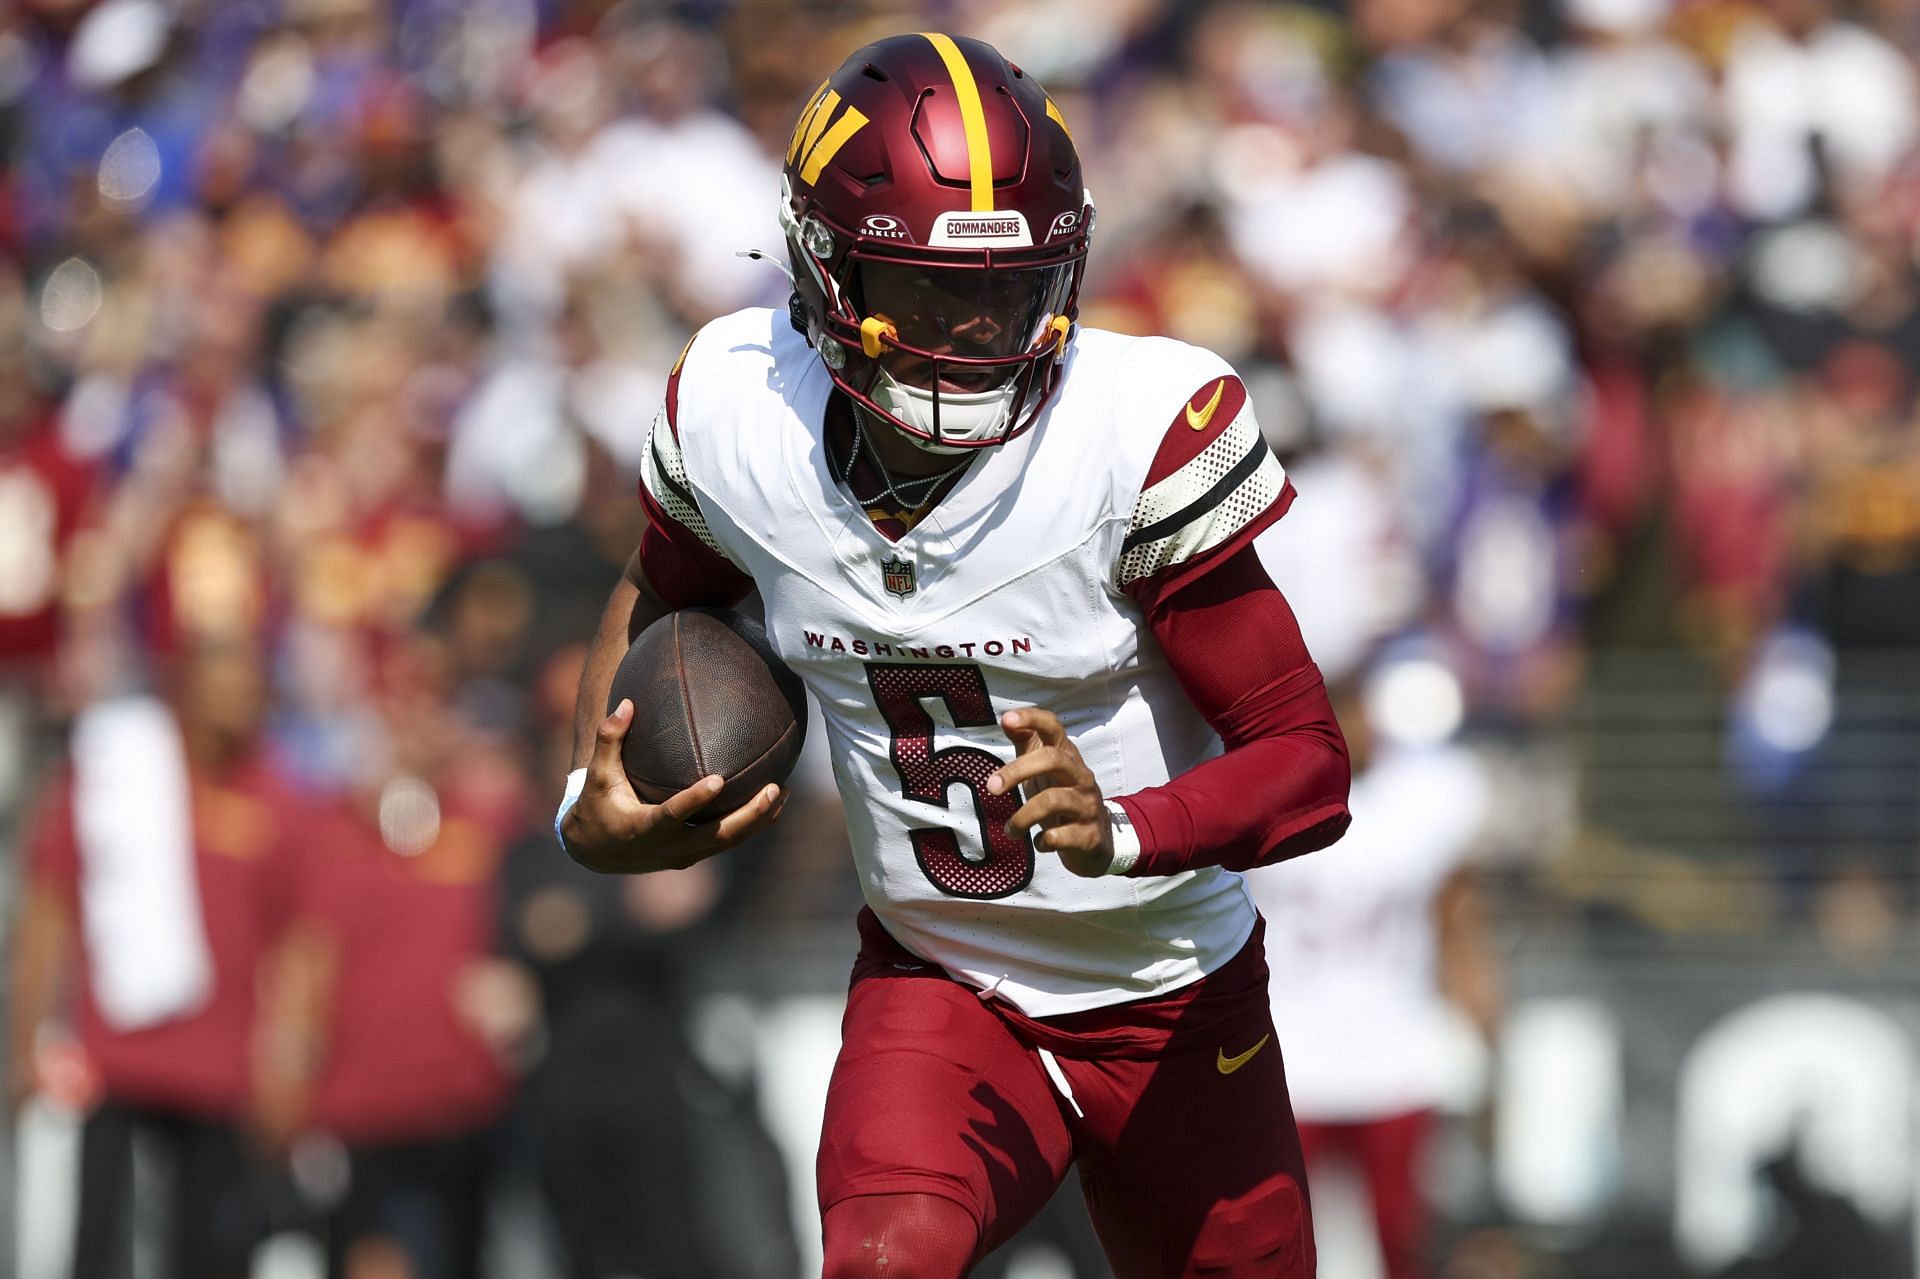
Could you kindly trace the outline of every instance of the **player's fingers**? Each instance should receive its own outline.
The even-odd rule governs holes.
[[[1024,755],[1041,747],[1042,743],[1037,732],[1026,726],[1022,717],[1026,711],[1034,708],[1020,708],[1002,715],[1000,722],[1003,732],[1015,747],[1017,755]]]
[[[1054,713],[1037,707],[1021,707],[1009,711],[1000,716],[1003,729],[1016,745],[1020,745],[1022,735],[1035,739],[1040,745],[1057,747],[1066,743],[1067,739],[1063,724]]]
[[[784,793],[781,787],[771,785],[764,787],[747,802],[721,819],[713,833],[727,847],[755,835],[774,819],[784,802]]]
[[[1103,833],[1099,824],[1091,821],[1076,821],[1043,829],[1034,838],[1035,848],[1053,852],[1090,852],[1101,847]]]
[[[1062,771],[1065,762],[1059,748],[1039,747],[1029,752],[1024,752],[989,776],[986,785],[989,793],[996,795],[1009,792],[1016,786],[1029,781]]]
[[[1097,796],[1075,788],[1053,787],[1041,792],[1018,809],[1007,823],[1008,832],[1016,834],[1039,827],[1045,828],[1073,822],[1090,821],[1096,817],[1099,804]]]
[[[1112,846],[1099,836],[1102,829],[1099,825],[1090,825],[1085,833],[1075,830],[1069,836],[1053,831],[1049,838],[1070,839],[1072,845],[1049,850],[1070,873],[1084,878],[1098,878],[1110,873],[1113,860]]]
[[[724,779],[717,775],[709,775],[670,797],[657,807],[664,817],[679,823],[687,823],[716,796],[724,786]]]
[[[627,783],[622,754],[624,738],[632,722],[634,707],[631,700],[623,698],[613,711],[603,718],[596,727],[594,744],[588,764],[587,786],[614,790]]]
[[[1057,747],[1041,747],[1024,755],[1018,755],[987,775],[987,794],[1003,795],[1018,785],[1034,782],[1045,782],[1049,785],[1088,785],[1093,776],[1069,742]]]
[[[658,848],[656,863],[648,869],[684,868],[727,850],[756,833],[777,816],[784,803],[784,793],[772,786],[757,792],[744,804],[721,817],[663,825],[654,837]],[[704,786],[719,779],[711,777],[675,798],[703,791]],[[703,807],[711,801],[711,793],[705,793],[696,808]],[[775,792],[775,798],[769,803],[769,792]]]

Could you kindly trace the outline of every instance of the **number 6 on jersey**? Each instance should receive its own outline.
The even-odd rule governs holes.
[[[961,784],[971,792],[980,824],[980,850],[964,850],[953,830],[920,827],[909,832],[918,865],[937,888],[952,896],[981,900],[1005,897],[1025,889],[1032,880],[1035,856],[1029,837],[1008,835],[1004,827],[1022,803],[1018,791],[993,796],[985,790],[986,779],[1006,761],[985,750],[969,746],[952,746],[936,752],[932,749],[934,724],[922,701],[933,696],[943,700],[956,728],[996,727],[997,722],[983,674],[977,665],[869,663],[864,667],[879,709],[891,732],[890,754],[907,798],[949,809],[948,787]]]

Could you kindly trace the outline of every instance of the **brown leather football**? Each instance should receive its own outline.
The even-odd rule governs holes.
[[[712,773],[722,775],[727,785],[699,816],[716,818],[734,810],[769,783],[784,783],[799,756],[806,730],[805,696],[800,678],[773,652],[759,623],[728,610],[690,607],[656,620],[633,642],[613,676],[608,701],[609,714],[624,697],[633,699],[635,713],[623,747],[623,763],[638,796],[656,804]]]

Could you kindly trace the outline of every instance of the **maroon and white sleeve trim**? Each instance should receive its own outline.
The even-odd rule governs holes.
[[[641,482],[646,495],[672,520],[683,527],[715,554],[729,558],[710,528],[692,492],[677,435],[672,428],[667,409],[663,407],[650,427],[647,447],[641,470]]]
[[[679,384],[687,352],[683,352],[668,378],[663,407],[651,423],[641,470],[639,498],[649,520],[636,555],[646,585],[669,609],[705,604],[723,606],[735,605],[752,590],[752,579],[727,555],[712,531],[693,493],[678,435]]]
[[[1171,427],[1135,505],[1118,562],[1115,585],[1122,588],[1223,546],[1267,515],[1287,491],[1286,473],[1265,445],[1238,379],[1228,377],[1213,408],[1228,420],[1209,440],[1193,424],[1197,408],[1190,403]],[[1194,397],[1204,402],[1215,389],[1210,385]]]

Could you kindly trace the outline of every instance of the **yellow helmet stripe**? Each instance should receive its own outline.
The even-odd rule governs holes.
[[[821,171],[843,145],[868,123],[868,118],[856,108],[849,106],[809,151],[801,170],[801,180],[810,185],[816,182]],[[824,111],[820,119],[825,119]]]
[[[993,168],[988,131],[977,82],[962,53],[951,37],[938,33],[921,33],[938,52],[953,82],[967,146],[971,195],[971,211],[978,212],[993,211]]]
[[[830,89],[803,123],[805,132],[798,148],[799,155],[810,157],[814,152],[819,138],[827,126],[840,102],[840,94]]]
[[[796,124],[790,143],[786,159],[789,164],[793,163],[798,157],[812,121],[821,111],[829,81],[823,80],[821,84],[808,99],[808,103]]]

